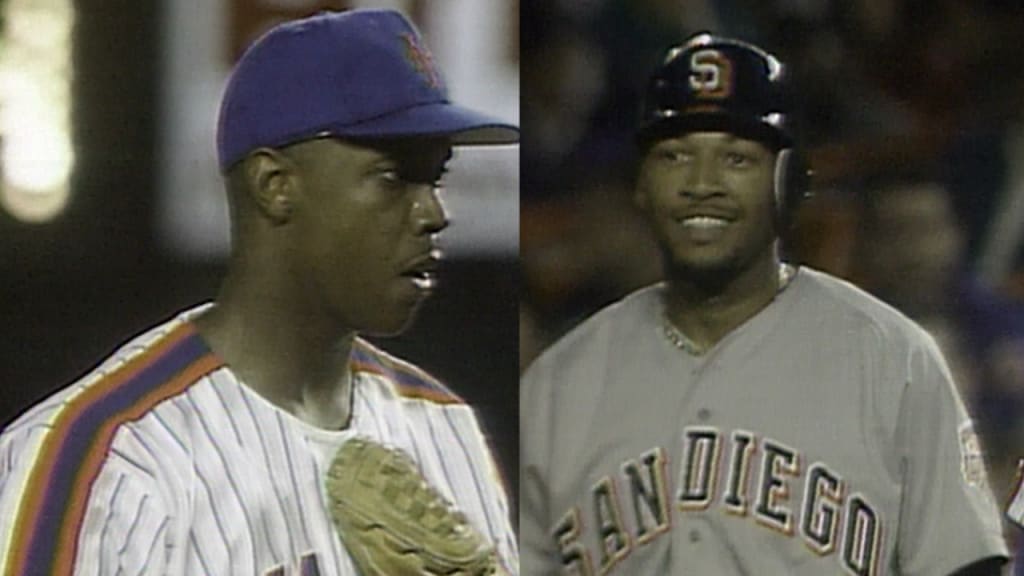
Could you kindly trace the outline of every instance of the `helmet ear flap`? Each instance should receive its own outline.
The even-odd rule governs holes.
[[[793,225],[797,211],[801,202],[810,196],[810,183],[811,173],[805,157],[797,146],[780,149],[776,156],[774,175],[774,193],[777,218],[780,234],[785,235]]]

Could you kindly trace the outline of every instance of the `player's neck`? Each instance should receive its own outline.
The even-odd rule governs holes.
[[[214,307],[195,321],[201,335],[244,384],[280,408],[315,426],[330,429],[338,429],[347,426],[351,411],[349,358],[354,338],[353,334],[339,336],[335,328],[294,309],[294,299],[276,298],[261,290],[252,290],[229,280],[223,288]]]
[[[711,281],[677,277],[670,278],[665,296],[665,318],[694,345],[697,351],[705,351],[711,348],[732,331],[762,310],[774,299],[780,288],[780,261],[774,249],[770,255],[759,259],[747,268],[734,275],[715,279]]]

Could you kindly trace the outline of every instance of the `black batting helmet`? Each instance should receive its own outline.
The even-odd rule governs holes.
[[[808,195],[810,172],[790,130],[785,71],[781,62],[765,50],[744,41],[700,33],[670,50],[651,78],[642,107],[637,139],[642,150],[656,141],[676,134],[695,131],[723,131],[762,142],[779,153],[775,176],[775,191],[782,228],[788,228],[799,201]]]
[[[793,139],[787,127],[787,108],[785,100],[783,66],[774,56],[751,44],[741,41],[702,33],[692,37],[683,44],[670,49],[664,60],[651,77],[643,105],[638,137],[643,144],[672,133],[700,130],[723,130],[764,142],[776,150],[793,146]]]

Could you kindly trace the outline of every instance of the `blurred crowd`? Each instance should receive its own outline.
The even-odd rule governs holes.
[[[1024,456],[1024,41],[1024,6],[1012,0],[767,0],[757,3],[734,0],[522,0],[522,95],[521,222],[522,298],[520,312],[521,368],[555,338],[601,306],[660,276],[657,252],[630,200],[635,164],[632,134],[645,80],[667,48],[702,30],[742,38],[771,50],[787,64],[795,106],[795,129],[813,170],[814,197],[802,205],[788,252],[793,260],[845,277],[903,311],[930,331],[944,349],[982,434],[997,498],[1008,498],[1018,459]]]

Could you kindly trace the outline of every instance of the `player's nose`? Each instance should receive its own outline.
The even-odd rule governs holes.
[[[413,199],[411,207],[411,222],[416,235],[425,235],[438,233],[445,229],[449,224],[447,212],[436,187],[429,185],[418,186],[413,194]]]
[[[704,197],[719,194],[723,192],[721,165],[712,154],[700,153],[694,156],[691,167],[683,181],[680,192],[684,197]]]

